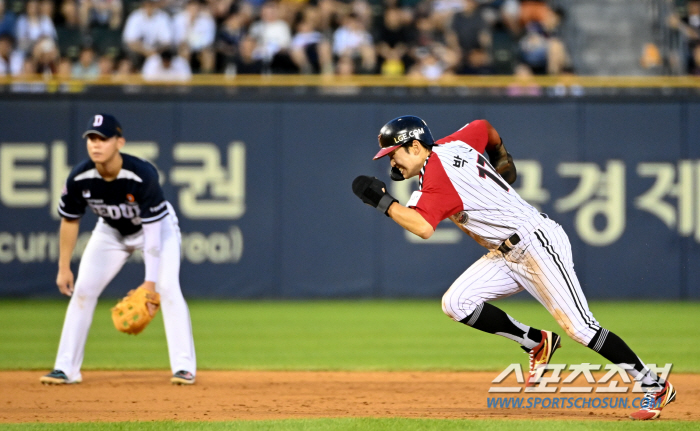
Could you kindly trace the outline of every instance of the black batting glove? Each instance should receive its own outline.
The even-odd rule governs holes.
[[[390,168],[390,178],[394,181],[401,181],[405,180],[405,179],[403,175],[399,169],[395,167]]]
[[[357,177],[353,182],[352,187],[353,193],[361,199],[364,203],[376,208],[380,212],[388,216],[388,210],[392,203],[399,202],[385,190],[387,185],[375,177],[370,177],[362,175]]]

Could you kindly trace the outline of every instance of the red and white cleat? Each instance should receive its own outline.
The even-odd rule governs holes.
[[[556,349],[561,348],[561,337],[555,333],[550,331],[542,330],[542,341],[536,346],[529,351],[529,375],[526,384],[526,388],[537,386],[536,378],[537,370],[547,365],[550,361]]]
[[[670,382],[666,381],[664,386],[661,390],[647,393],[642,400],[642,408],[638,411],[630,415],[630,418],[636,420],[652,420],[659,417],[662,409],[667,405],[675,400],[676,396],[676,390]]]

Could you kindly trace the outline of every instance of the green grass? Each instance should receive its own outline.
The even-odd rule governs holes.
[[[452,321],[441,312],[439,299],[415,301],[190,301],[199,369],[332,370],[501,370],[514,361],[526,364],[526,357],[515,343],[502,337],[486,334]],[[645,362],[658,364],[673,363],[675,372],[700,372],[700,302],[592,302],[591,309],[601,324],[621,336]],[[53,365],[67,301],[0,301],[0,369],[49,369]],[[160,315],[140,336],[128,336],[117,332],[112,326],[109,309],[114,301],[105,299],[98,306],[86,348],[84,369],[169,369],[162,319]],[[520,321],[538,327],[557,330],[557,325],[545,309],[535,302],[510,300],[495,303]],[[597,354],[566,337],[555,359],[561,363],[606,363]]]
[[[497,420],[441,420],[419,419],[373,419],[369,418],[349,419],[301,419],[273,421],[200,422],[137,422],[103,423],[53,424],[3,424],[3,429],[10,431],[62,431],[66,430],[75,431],[89,430],[94,431],[129,431],[133,430],[146,431],[186,431],[203,430],[212,431],[225,430],[248,431],[335,431],[340,430],[363,431],[411,431],[434,430],[446,431],[471,430],[497,431],[502,430],[537,431],[544,429],[565,429],[569,431],[600,430],[676,430],[680,431],[697,429],[697,422],[662,421],[642,422],[622,421],[618,422],[602,421],[555,421]]]
[[[526,366],[526,357],[513,342],[502,337],[485,334],[452,321],[441,312],[439,299],[420,301],[190,301],[199,369],[329,370],[503,370],[508,363],[519,362]],[[11,431],[62,430],[153,430],[238,430],[251,431],[402,430],[540,430],[544,428],[579,430],[697,430],[697,422],[658,421],[650,423],[598,421],[454,420],[347,418],[264,421],[198,422],[140,422],[49,424],[1,424],[0,428]],[[590,307],[600,323],[620,336],[648,363],[673,363],[675,372],[700,372],[700,302],[593,302]],[[67,301],[0,301],[0,369],[11,370],[29,369],[48,370],[53,366]],[[113,328],[109,312],[114,300],[104,300],[98,307],[87,344],[84,369],[169,369],[162,319],[158,316],[148,329],[138,336],[120,334]],[[507,300],[495,303],[518,320],[537,327],[556,329],[556,323],[538,303]],[[565,337],[563,347],[554,359],[560,363],[606,363],[597,354]]]

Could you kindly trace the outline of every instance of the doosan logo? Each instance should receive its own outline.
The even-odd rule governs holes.
[[[424,133],[424,128],[419,128],[421,129],[415,129],[402,134],[394,138],[396,144],[397,143],[402,142],[408,139],[409,138],[418,138],[418,136]]]

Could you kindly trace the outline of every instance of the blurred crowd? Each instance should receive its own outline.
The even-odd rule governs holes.
[[[566,11],[544,0],[0,0],[0,75],[40,74],[85,79],[141,74],[145,80],[187,80],[194,74],[379,74],[391,76],[411,75],[434,79],[447,75],[515,74],[521,76],[572,73],[571,60],[559,33]],[[679,16],[675,24],[697,40],[700,27],[700,0],[691,0],[685,16]],[[699,48],[694,70],[700,62]]]

